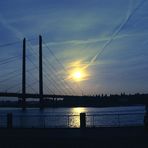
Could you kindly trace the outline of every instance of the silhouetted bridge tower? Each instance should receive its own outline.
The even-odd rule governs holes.
[[[39,39],[39,93],[40,103],[44,102],[43,101],[43,67],[42,52],[42,37],[40,34]],[[25,103],[26,99],[26,40],[24,37],[23,42],[23,47],[22,62],[22,103]]]

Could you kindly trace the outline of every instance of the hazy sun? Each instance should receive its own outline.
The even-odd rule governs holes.
[[[79,79],[83,76],[82,75],[80,71],[76,71],[73,75],[73,76],[75,79]]]
[[[69,64],[69,75],[67,79],[73,81],[77,81],[78,82],[83,81],[88,79],[89,75],[88,71],[85,71],[87,70],[83,68],[85,65],[79,61],[76,61]]]
[[[71,75],[73,80],[78,81],[82,81],[84,79],[85,75],[84,71],[80,70],[75,70],[71,73],[73,74]]]

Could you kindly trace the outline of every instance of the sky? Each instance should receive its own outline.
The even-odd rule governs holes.
[[[42,35],[44,43],[43,48],[43,53],[46,60],[44,66],[44,71],[46,71],[46,78],[50,81],[48,82],[44,77],[46,84],[44,92],[47,92],[47,86],[49,90],[60,89],[59,94],[65,86],[68,89],[74,89],[75,94],[80,94],[89,95],[106,93],[107,94],[112,94],[124,92],[127,93],[148,93],[148,74],[148,23],[148,1],[144,0],[12,0],[0,0],[0,62],[8,58],[17,56],[17,61],[8,61],[8,63],[0,65],[0,83],[1,81],[0,91],[21,91],[21,71],[22,41],[24,37],[28,40],[27,45],[28,66],[27,81],[28,86],[27,91],[38,91],[38,86],[37,82],[38,76],[37,69],[32,69],[36,66],[31,62],[34,62],[38,68],[37,50],[38,52],[38,36]],[[79,81],[74,80],[71,78],[72,72],[77,69],[79,69],[83,74],[83,78]],[[14,72],[15,76],[7,77]],[[15,85],[20,87],[16,88],[15,89]],[[54,68],[54,73],[52,68]]]

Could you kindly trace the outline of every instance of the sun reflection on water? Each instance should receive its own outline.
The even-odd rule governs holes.
[[[75,128],[80,127],[80,113],[84,113],[85,112],[86,113],[87,112],[87,108],[81,107],[74,107],[76,108],[71,108],[71,116],[69,116],[69,126],[72,127],[77,127]]]
[[[87,108],[83,107],[73,107],[75,108],[71,108],[71,113],[75,115],[78,115],[83,112],[87,112]]]

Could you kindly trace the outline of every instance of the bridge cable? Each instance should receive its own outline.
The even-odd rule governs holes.
[[[36,68],[38,71],[38,68],[32,61],[28,56],[27,58]],[[50,90],[51,92],[51,89]]]
[[[55,78],[58,78],[58,80],[64,83],[59,77],[60,76],[55,76],[57,72],[53,72],[55,71],[53,69],[55,68],[51,65],[53,64],[50,64],[50,61],[48,65],[47,64],[45,61],[47,61],[44,59],[46,59],[44,55],[43,54],[44,60],[43,58],[43,63],[47,66],[51,66],[49,67],[52,73]],[[34,51],[34,50],[31,46],[33,54],[36,54],[37,56],[39,55],[35,52]],[[68,89],[65,85],[66,84],[63,85],[65,89]],[[65,90],[64,89],[64,91],[65,91]],[[69,91],[70,90],[68,90],[68,91]]]
[[[57,82],[54,79],[53,77],[50,76],[51,79],[52,79],[52,81],[54,81],[54,83],[56,83],[56,85],[58,85],[59,86],[59,84],[57,84]],[[38,54],[36,52],[34,52],[34,49],[31,47],[32,48],[32,53],[35,54],[38,56]],[[46,73],[46,79],[48,77],[48,80],[49,80],[49,75],[48,75],[47,71],[44,71]],[[47,64],[46,64],[45,60],[43,59],[43,62],[47,66]],[[55,74],[52,69],[53,76],[55,77]],[[59,89],[56,87],[56,89],[58,89],[59,92]],[[63,91],[65,91],[64,89]],[[48,65],[49,66],[49,65]],[[51,69],[51,68],[50,68]],[[44,74],[45,75],[45,74]],[[47,75],[48,75],[48,76]],[[59,79],[60,80],[60,79]],[[61,91],[60,91],[61,92]]]
[[[44,44],[47,48],[51,55],[52,54],[56,60],[61,66],[66,73],[68,74],[68,71],[67,70],[61,62],[55,55],[53,52],[45,42],[43,41]],[[82,95],[83,95],[83,92],[79,85],[75,82],[76,85],[79,89]]]

